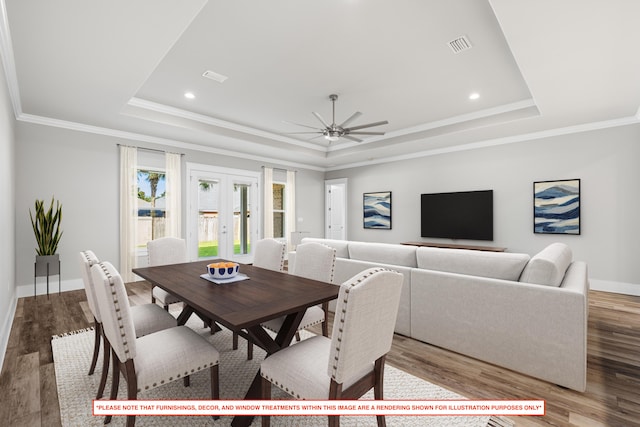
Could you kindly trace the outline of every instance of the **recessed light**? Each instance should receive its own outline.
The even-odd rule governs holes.
[[[190,99],[194,99],[195,97],[195,95],[191,92],[187,92],[183,95],[187,98]]]
[[[475,100],[479,99],[480,96],[479,93],[475,92],[469,95],[469,99],[471,100]]]

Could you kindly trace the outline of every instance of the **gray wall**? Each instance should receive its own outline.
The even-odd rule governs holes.
[[[326,179],[348,178],[349,209],[348,240],[395,242],[423,240],[448,242],[442,239],[420,239],[420,193],[490,189],[494,189],[494,241],[487,244],[507,247],[509,251],[533,254],[552,242],[559,241],[569,244],[574,252],[574,258],[588,261],[593,287],[607,286],[612,290],[618,286],[640,293],[640,264],[636,261],[640,250],[640,223],[637,216],[640,211],[640,193],[637,186],[640,181],[640,169],[637,165],[640,158],[640,125],[632,125],[473,150],[425,157],[404,161],[327,173]],[[546,235],[534,234],[532,230],[532,187],[534,181],[568,179],[581,178],[581,236]],[[392,191],[392,230],[364,230],[362,224],[362,192]],[[457,243],[483,244],[479,242],[461,241]]]
[[[9,96],[3,66],[0,59],[0,201],[0,262],[0,369],[1,371],[16,303],[15,272],[15,252],[14,248],[15,238],[14,227],[15,219],[14,215],[15,181],[15,145],[14,128],[15,118]]]
[[[62,264],[63,289],[78,286],[81,276],[77,255],[80,250],[92,249],[99,258],[119,264],[119,164],[118,143],[185,153],[183,162],[193,162],[260,172],[264,164],[254,161],[168,147],[155,146],[151,144],[70,130],[19,122],[16,129],[17,144],[16,148],[17,166],[15,213],[16,245],[16,282],[23,292],[33,292],[33,265],[36,245],[29,218],[29,208],[33,209],[34,199],[44,199],[48,203],[53,195],[63,204],[63,225],[64,233],[58,250]],[[297,190],[298,217],[304,217],[304,226],[315,232],[322,233],[324,173],[298,169],[297,178]],[[38,278],[38,292],[44,291],[45,278]],[[57,292],[57,277],[52,285]],[[274,167],[283,167],[278,165],[267,164]]]

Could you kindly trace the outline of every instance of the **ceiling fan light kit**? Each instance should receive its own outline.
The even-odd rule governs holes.
[[[350,127],[345,127],[350,123],[363,114],[357,111],[339,125],[336,124],[335,117],[335,103],[339,97],[335,93],[328,96],[332,103],[332,123],[328,124],[320,114],[316,112],[311,113],[321,122],[324,127],[319,129],[309,126],[292,123],[296,125],[314,129],[318,129],[314,132],[295,132],[299,134],[303,133],[308,134],[316,134],[323,137],[330,142],[338,141],[341,138],[343,138],[357,142],[362,142],[362,140],[352,135],[384,135],[384,132],[361,132],[360,129],[388,124],[387,120]]]

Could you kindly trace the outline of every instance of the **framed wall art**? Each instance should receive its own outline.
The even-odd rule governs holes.
[[[384,192],[363,193],[363,223],[365,229],[391,229],[391,191]]]
[[[580,197],[580,179],[573,179],[569,180],[543,181],[533,183],[534,201],[534,233],[549,234],[560,234],[579,235],[581,231],[580,228],[580,206],[581,202]]]

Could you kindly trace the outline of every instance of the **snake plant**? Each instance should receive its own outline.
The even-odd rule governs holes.
[[[59,201],[56,201],[56,205],[54,210],[54,197],[49,208],[45,213],[44,200],[35,200],[35,217],[29,209],[31,221],[38,247],[36,251],[38,255],[42,256],[55,254],[61,237],[63,232],[60,228],[60,224],[62,219],[62,207]]]

